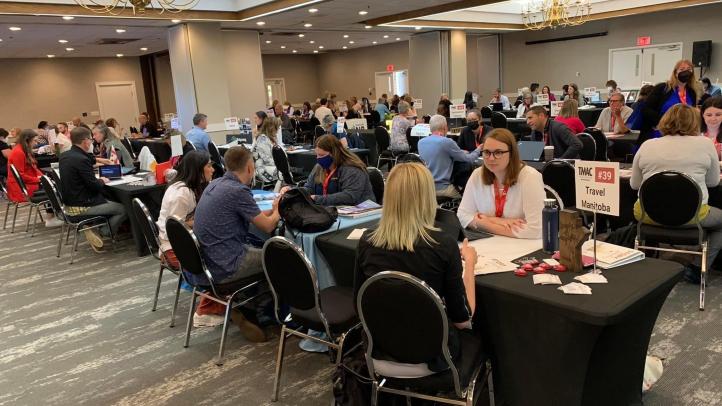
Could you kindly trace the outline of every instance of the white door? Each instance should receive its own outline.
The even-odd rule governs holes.
[[[403,95],[408,93],[408,70],[403,70],[401,71],[394,71],[394,93],[398,95]]]
[[[390,97],[394,94],[393,79],[393,72],[376,72],[375,75],[375,81],[376,101],[380,98],[382,94],[386,94]]]
[[[654,84],[668,80],[677,61],[682,60],[682,48],[681,44],[663,45],[643,48],[643,62],[642,81],[649,82]]]
[[[96,82],[96,90],[101,118],[104,120],[111,118],[115,118],[121,127],[127,131],[130,126],[138,126],[137,119],[140,113],[139,111],[135,82],[129,81],[127,82]]]
[[[285,82],[283,78],[278,79],[265,79],[265,85],[267,101],[267,105],[270,106],[272,105],[274,100],[278,100],[280,103],[284,103],[287,99],[286,100]]]
[[[639,89],[643,82],[655,83],[666,81],[669,77],[676,62],[682,58],[682,43],[673,43],[641,47],[610,49],[609,54],[609,78],[614,79],[622,89]]]
[[[620,49],[620,50],[610,50],[609,69],[609,77],[615,80],[621,89],[638,88],[642,80],[642,53],[641,49]]]

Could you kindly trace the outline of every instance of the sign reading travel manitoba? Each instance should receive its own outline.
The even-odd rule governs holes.
[[[576,207],[579,209],[608,215],[619,216],[619,197],[620,195],[619,162],[600,162],[576,160],[575,165]]]

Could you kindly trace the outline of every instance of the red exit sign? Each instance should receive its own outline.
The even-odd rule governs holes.
[[[389,72],[393,72],[395,67],[393,64],[390,64],[386,66],[386,71]]]
[[[643,36],[641,37],[637,37],[637,42],[636,40],[637,46],[646,46],[651,44],[651,37],[649,36]]]

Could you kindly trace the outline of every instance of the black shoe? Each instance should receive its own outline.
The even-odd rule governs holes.
[[[701,269],[693,265],[689,265],[684,268],[684,273],[683,277],[688,283],[700,285],[701,281]]]

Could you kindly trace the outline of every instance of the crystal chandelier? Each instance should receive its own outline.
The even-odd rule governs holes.
[[[132,8],[133,14],[144,14],[147,9],[151,9],[160,10],[160,14],[165,12],[176,13],[193,8],[200,0],[74,0],[82,7],[96,13],[102,14],[119,15],[128,7]]]
[[[542,0],[538,1],[530,1],[522,10],[522,18],[526,29],[535,30],[568,26],[575,26],[583,24],[589,20],[591,9],[591,0]]]

